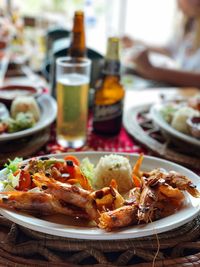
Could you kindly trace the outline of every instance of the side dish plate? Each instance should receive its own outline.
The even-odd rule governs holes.
[[[163,117],[162,118],[161,109],[163,108],[163,104],[156,104],[152,106],[150,110],[150,114],[152,118],[156,125],[160,127],[161,129],[162,130],[167,133],[169,137],[174,138],[183,142],[183,144],[188,144],[192,146],[197,150],[200,149],[200,140],[194,137],[183,133],[178,131],[165,121]]]
[[[0,142],[17,139],[20,138],[27,136],[32,135],[35,133],[40,131],[48,126],[55,120],[57,112],[57,106],[56,102],[53,97],[49,96],[51,95],[43,94],[37,98],[37,101],[39,105],[41,112],[41,116],[38,122],[32,127],[28,129],[17,132],[11,133],[6,133],[0,134]]]

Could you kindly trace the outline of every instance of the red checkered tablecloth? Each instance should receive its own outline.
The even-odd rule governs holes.
[[[99,135],[95,134],[92,130],[91,121],[90,119],[88,126],[87,140],[86,144],[82,147],[78,149],[66,148],[63,147],[56,142],[56,138],[55,123],[51,128],[51,136],[49,141],[44,148],[40,150],[38,154],[41,155],[45,154],[58,153],[68,152],[75,151],[102,151],[117,152],[138,153],[142,153],[140,152],[146,153],[146,150],[135,143],[135,142],[131,136],[130,137],[124,128],[123,126],[119,134],[114,136],[107,136]]]

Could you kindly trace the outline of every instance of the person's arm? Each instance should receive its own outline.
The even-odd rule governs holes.
[[[200,72],[198,73],[193,72],[189,71],[185,71],[173,69],[169,69],[160,67],[156,67],[151,64],[148,57],[148,51],[146,50],[142,52],[135,58],[133,60],[136,65],[136,71],[142,76],[148,79],[150,79],[154,80],[171,84],[177,86],[189,86],[200,87]]]
[[[155,80],[162,82],[168,83],[177,86],[185,86],[200,87],[200,72],[198,73],[187,71],[178,70],[162,68],[160,67],[153,67],[148,71],[148,75],[150,79]]]
[[[148,48],[148,51],[154,52],[162,54],[169,56],[171,56],[171,50],[166,47],[157,46],[148,44],[142,41],[137,40],[133,40],[133,39],[127,36],[123,36],[125,37],[122,37],[121,42],[122,40],[122,46],[125,48],[129,48],[140,45],[146,47],[147,50]]]
[[[171,57],[172,55],[171,51],[166,47],[150,46],[150,45],[146,47],[148,50],[148,51],[157,53],[165,55]]]

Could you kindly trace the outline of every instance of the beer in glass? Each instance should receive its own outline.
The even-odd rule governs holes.
[[[79,58],[65,57],[63,58],[58,58],[56,64],[56,83],[57,103],[58,107],[57,122],[57,140],[59,144],[65,147],[70,147],[75,148],[80,147],[85,144],[86,138],[87,128],[88,106],[88,93],[90,78],[90,73],[91,61],[86,58]]]

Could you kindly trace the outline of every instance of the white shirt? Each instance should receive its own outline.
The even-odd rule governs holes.
[[[189,71],[200,72],[200,48],[195,51],[190,53],[190,50],[192,47],[193,42],[194,38],[194,33],[190,33],[186,35],[188,36],[182,37],[184,38],[178,37],[174,38],[173,41],[170,42],[169,46],[168,46],[171,52],[173,57],[177,63],[179,68],[180,69]]]

